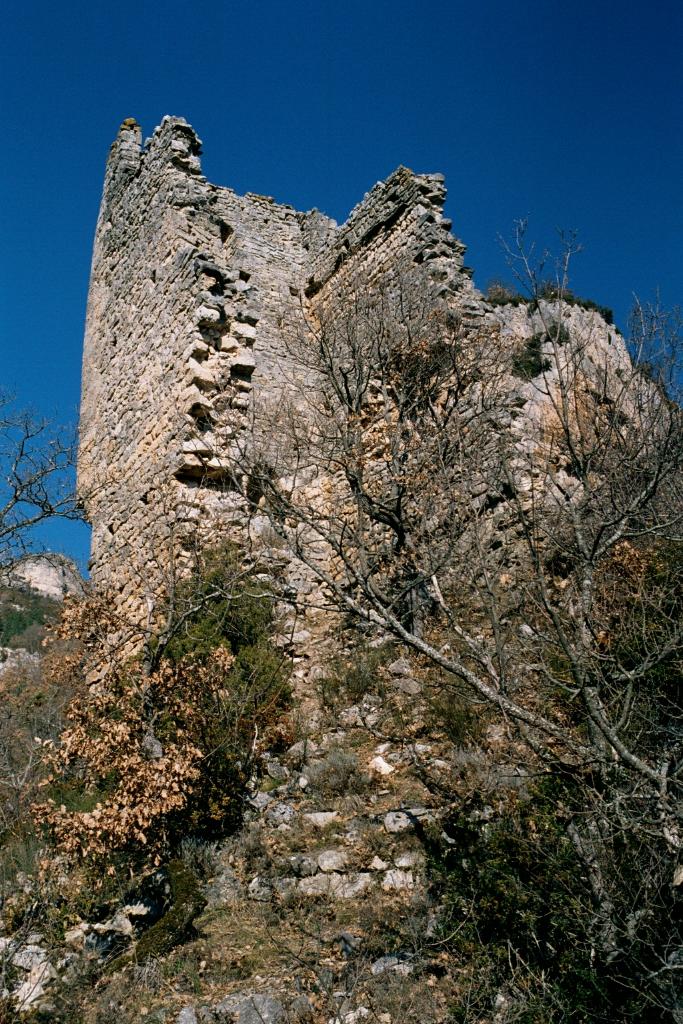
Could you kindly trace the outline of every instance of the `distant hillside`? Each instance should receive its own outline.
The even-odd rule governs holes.
[[[0,588],[0,647],[21,648],[34,652],[38,650],[45,631],[44,627],[55,620],[59,610],[59,601],[30,590],[21,590],[7,586]]]
[[[0,576],[0,647],[38,652],[46,627],[54,621],[59,613],[60,603],[65,595],[82,593],[83,582],[75,563],[63,556],[50,553],[26,557]]]

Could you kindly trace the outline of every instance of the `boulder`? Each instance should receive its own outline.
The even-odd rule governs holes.
[[[321,852],[318,856],[317,861],[319,869],[323,872],[340,872],[344,870],[348,862],[348,854],[344,851],[332,849]]]

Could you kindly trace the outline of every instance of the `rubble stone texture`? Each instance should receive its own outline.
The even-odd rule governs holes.
[[[125,120],[110,151],[95,240],[84,347],[78,486],[93,530],[91,570],[95,582],[110,588],[121,612],[136,621],[150,614],[170,563],[170,552],[189,542],[199,523],[212,520],[212,543],[234,536],[244,525],[244,509],[231,485],[225,444],[252,426],[261,400],[277,397],[305,372],[293,363],[285,338],[355,281],[377,282],[404,265],[421,268],[434,294],[455,306],[464,325],[494,324],[500,333],[532,334],[533,324],[523,313],[492,310],[475,289],[463,264],[464,245],[453,236],[443,213],[445,189],[442,175],[420,175],[401,167],[367,194],[342,226],[315,210],[302,214],[267,197],[214,186],[200,172],[201,141],[183,118],[166,117],[143,147],[137,122]],[[593,318],[604,335],[605,324],[594,314],[572,310],[572,316]]]

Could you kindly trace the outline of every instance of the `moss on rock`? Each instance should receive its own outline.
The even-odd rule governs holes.
[[[206,899],[198,879],[182,860],[177,859],[168,863],[166,870],[170,887],[170,906],[167,912],[151,927],[142,935],[134,948],[111,962],[109,966],[109,973],[113,973],[132,961],[143,962],[151,957],[162,957],[193,935],[193,922],[206,906]]]

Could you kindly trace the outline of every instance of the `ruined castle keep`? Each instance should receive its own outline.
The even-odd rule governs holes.
[[[259,399],[283,392],[297,370],[284,339],[311,316],[355,282],[377,283],[400,267],[418,268],[434,297],[456,311],[465,329],[489,325],[503,345],[537,331],[525,308],[492,309],[475,289],[463,264],[464,245],[453,236],[443,212],[445,189],[442,175],[419,175],[402,167],[372,188],[341,226],[315,210],[303,214],[266,196],[236,193],[208,182],[201,172],[199,138],[182,118],[166,117],[144,145],[135,121],[125,120],[111,148],[95,237],[84,349],[78,486],[93,530],[92,571],[94,581],[110,588],[121,611],[135,619],[150,613],[172,551],[211,511],[228,535],[240,525],[240,499],[231,486],[225,447],[231,437],[248,429]],[[617,362],[627,359],[621,338],[595,313],[575,309],[571,327],[593,335],[599,354],[611,345]],[[537,395],[524,385],[525,429],[540,419]]]
[[[445,190],[442,175],[418,175],[402,167],[367,193],[342,227],[316,210],[304,214],[258,194],[241,195],[208,182],[200,170],[200,139],[182,118],[166,117],[143,147],[139,128],[133,120],[124,122],[111,148],[95,238],[84,347],[79,469],[79,486],[93,530],[92,569],[94,581],[114,585],[124,607],[132,611],[140,593],[157,578],[165,540],[161,528],[197,516],[203,497],[222,503],[229,518],[232,497],[216,485],[224,469],[220,450],[211,450],[216,418],[247,416],[253,391],[267,392],[281,386],[288,354],[282,342],[283,329],[301,319],[302,304],[319,303],[352,276],[378,277],[402,260],[425,266],[440,289],[453,291],[478,314],[476,296],[463,263],[464,246],[450,233],[450,222],[443,217]]]

